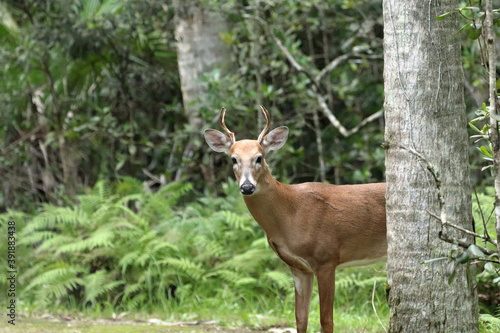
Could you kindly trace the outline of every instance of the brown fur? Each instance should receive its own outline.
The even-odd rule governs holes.
[[[270,245],[277,254],[290,268],[294,277],[295,289],[295,308],[298,333],[305,333],[307,329],[309,308],[314,274],[317,278],[320,298],[320,310],[322,333],[333,333],[333,309],[335,274],[335,268],[366,264],[383,258],[387,253],[385,198],[386,187],[384,183],[356,185],[331,185],[315,182],[292,185],[285,185],[273,178],[264,159],[266,152],[278,149],[285,143],[288,132],[287,127],[281,127],[271,131],[263,140],[247,140],[235,141],[214,130],[206,130],[205,135],[207,142],[214,150],[227,153],[235,162],[233,170],[241,187],[243,181],[253,183],[255,190],[249,195],[244,196],[245,203],[253,217],[264,230]]]

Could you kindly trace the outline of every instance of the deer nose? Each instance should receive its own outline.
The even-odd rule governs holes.
[[[241,185],[240,190],[240,192],[244,195],[249,195],[253,194],[255,190],[255,186],[250,182],[247,180]]]

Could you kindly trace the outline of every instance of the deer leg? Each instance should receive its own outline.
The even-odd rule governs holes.
[[[316,272],[318,283],[318,287],[320,302],[320,320],[322,329],[322,333],[333,333],[334,328],[333,319],[334,300],[335,288],[335,266],[327,266],[323,267]]]
[[[310,272],[306,272],[293,268],[291,268],[293,276],[295,288],[295,313],[296,319],[297,333],[306,333],[308,324],[309,309],[312,290],[314,274]]]

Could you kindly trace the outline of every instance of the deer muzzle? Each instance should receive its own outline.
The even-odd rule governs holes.
[[[241,184],[240,188],[240,192],[244,195],[250,195],[254,193],[255,191],[255,185],[253,184],[247,179]]]

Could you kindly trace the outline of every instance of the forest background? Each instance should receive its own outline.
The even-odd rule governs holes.
[[[213,319],[232,325],[267,326],[293,324],[293,283],[285,265],[268,248],[263,233],[246,210],[234,182],[228,158],[210,152],[202,137],[202,128],[218,128],[217,119],[221,106],[228,108],[227,122],[238,138],[255,138],[263,127],[257,105],[262,104],[270,110],[274,126],[287,125],[291,131],[287,145],[267,159],[276,178],[283,182],[323,181],[338,184],[384,181],[383,118],[383,26],[381,1],[360,0],[299,1],[283,0],[253,1],[185,1],[188,7],[218,14],[213,29],[224,45],[224,52],[211,54],[214,66],[194,82],[204,88],[203,98],[188,106],[183,95],[178,60],[179,39],[175,37],[185,8],[170,1],[142,0],[128,1],[106,0],[0,1],[0,97],[2,122],[0,128],[0,204],[2,237],[7,234],[7,220],[16,222],[19,307],[25,314],[78,312],[88,316],[108,317],[124,311],[140,317],[156,312],[165,320]],[[373,306],[384,323],[387,319],[383,265],[341,271],[337,276],[336,325],[341,332],[381,331]],[[487,80],[483,66],[485,59],[480,10],[462,10],[463,26],[461,32],[468,118],[473,120],[487,98]],[[488,221],[493,201],[490,170],[483,170],[488,151],[478,151],[471,140],[471,178],[477,194],[474,206],[476,222],[485,214]],[[483,330],[498,325],[500,280],[495,272],[478,270]],[[312,304],[312,327],[319,327],[317,302]],[[481,2],[462,3],[460,8],[480,6]],[[0,250],[7,254],[6,242],[1,241]],[[5,291],[8,281],[0,280],[0,288]],[[5,256],[0,257],[0,264],[6,268]]]

